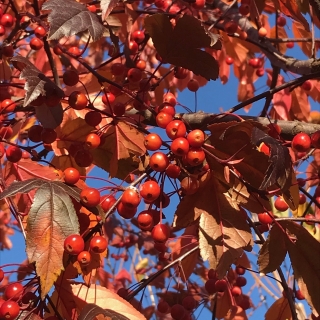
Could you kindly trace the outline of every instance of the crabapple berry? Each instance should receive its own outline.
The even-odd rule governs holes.
[[[11,300],[15,301],[18,300],[22,293],[24,289],[23,285],[21,283],[17,282],[9,284],[5,289],[4,294],[7,300]]]
[[[184,137],[186,133],[186,127],[182,120],[172,120],[166,127],[166,132],[168,137],[173,140],[176,138],[180,137]]]
[[[275,200],[274,204],[275,208],[279,211],[283,212],[287,210],[289,207],[283,198],[279,197]]]
[[[160,152],[155,152],[150,158],[149,164],[152,169],[157,172],[164,172],[168,166],[169,164],[169,158],[164,153]]]
[[[151,133],[144,137],[144,144],[147,150],[154,151],[158,150],[161,146],[162,144],[162,140],[160,136],[158,134],[154,133]]]
[[[75,184],[79,181],[80,177],[80,174],[78,170],[72,167],[71,167],[64,169],[64,179],[67,184],[71,184],[71,185]]]
[[[90,244],[90,250],[94,252],[95,253],[101,253],[105,251],[107,247],[107,243],[108,245],[106,238],[102,236],[95,236],[91,239]]]
[[[140,203],[141,199],[139,194],[136,189],[131,188],[127,188],[123,193],[121,199],[121,203],[125,206],[129,208],[137,208]]]
[[[168,225],[159,223],[152,229],[151,235],[154,241],[157,242],[166,242],[168,239],[170,235],[170,228]]]
[[[291,145],[294,151],[299,152],[307,152],[310,150],[311,146],[311,139],[308,134],[301,132],[294,136],[293,140]]]
[[[1,319],[12,320],[16,319],[20,312],[20,308],[17,302],[10,300],[8,300],[3,303],[0,308],[0,317]]]
[[[72,234],[74,235],[70,235],[65,239],[64,244],[64,249],[68,254],[73,255],[77,255],[84,250],[84,242],[83,238],[80,235],[76,234]]]
[[[81,266],[88,266],[86,265],[90,264],[91,260],[91,256],[90,252],[86,251],[83,251],[79,253],[77,257],[77,260]]]
[[[100,193],[97,189],[88,187],[82,190],[80,194],[80,200],[82,204],[89,207],[93,207],[97,206],[100,202]]]
[[[159,184],[155,181],[149,180],[151,181],[147,181],[140,186],[140,193],[141,197],[143,197],[147,203],[151,203],[159,197],[160,195],[161,190]]]
[[[22,157],[22,151],[19,147],[10,145],[6,150],[6,156],[8,161],[15,163],[19,161]]]

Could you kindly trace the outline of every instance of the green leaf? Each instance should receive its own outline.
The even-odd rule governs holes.
[[[216,60],[208,53],[200,49],[214,45],[216,41],[212,39],[213,35],[209,35],[202,26],[200,21],[192,16],[186,15],[178,19],[175,27],[173,28],[169,19],[166,15],[160,14],[156,14],[145,18],[145,27],[152,39],[155,47],[164,61],[177,66],[183,67],[192,71],[196,74],[202,76],[208,80],[212,79],[217,80],[219,73],[219,66]]]

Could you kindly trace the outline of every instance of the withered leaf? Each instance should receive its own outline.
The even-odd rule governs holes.
[[[275,224],[271,229],[265,243],[261,247],[258,258],[259,272],[266,274],[275,271],[283,262],[287,252],[285,241],[285,236],[283,231]]]
[[[280,224],[285,231],[290,235],[285,237],[286,245],[292,265],[295,277],[302,292],[310,306],[315,309],[318,314],[320,314],[320,271],[320,244],[303,226],[291,221],[281,221]]]
[[[262,142],[269,146],[270,150],[269,166],[265,174],[265,177],[259,189],[265,189],[277,183],[281,189],[287,190],[291,185],[292,163],[288,148],[280,144],[277,140],[273,138],[256,127],[252,128],[252,142],[255,146],[259,146]]]
[[[34,200],[28,215],[26,231],[27,235],[26,242],[26,248],[28,259],[30,263],[35,262],[37,274],[40,278],[41,294],[41,298],[44,299],[63,269],[63,263],[62,259],[64,251],[63,245],[65,238],[72,234],[79,234],[79,223],[77,215],[72,202],[68,194],[58,184],[54,183],[47,183],[37,190],[35,194]]]
[[[100,5],[102,12],[102,19],[104,20],[108,17],[112,10],[116,7],[119,2],[119,0],[102,0],[100,1]]]
[[[92,37],[93,41],[99,40],[102,36],[105,29],[103,25],[99,21],[97,15],[89,11],[86,6],[76,1],[70,0],[49,0],[42,5],[42,10],[49,10],[51,11],[48,16],[48,20],[50,24],[49,37],[50,40],[58,40],[65,36],[72,36],[79,33],[84,31],[88,31]]]
[[[212,43],[212,38],[207,34],[200,21],[194,17],[189,15],[185,15],[178,19],[175,27],[173,28],[168,17],[162,14],[155,14],[145,18],[145,27],[152,39],[155,47],[163,60],[174,65],[183,67],[192,71],[196,74],[202,76],[208,80],[212,79],[217,80],[219,73],[219,66],[216,60],[208,53],[200,49],[201,48],[210,47]]]
[[[245,220],[240,218],[238,210],[232,207],[224,193],[224,188],[218,180],[212,174],[207,176],[207,187],[206,197],[199,201],[195,202],[194,206],[194,210],[200,212],[199,237],[199,241],[200,253],[203,259],[209,261],[210,268],[216,269],[218,273],[219,277],[223,277],[232,264],[241,256],[244,250],[250,251],[252,248],[252,237],[250,229]]]
[[[62,98],[64,97],[64,93],[62,89],[58,87],[55,83],[48,78],[30,62],[27,58],[20,56],[14,56],[11,60],[16,67],[21,71],[20,75],[20,79],[25,79],[26,81],[24,88],[26,91],[23,107],[27,106],[41,95],[44,96],[57,96]],[[62,121],[62,108],[60,105],[61,111],[60,110]]]

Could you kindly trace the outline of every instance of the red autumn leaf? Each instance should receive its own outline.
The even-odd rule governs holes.
[[[292,31],[295,38],[311,38],[311,32],[307,29],[305,27],[305,25],[304,25],[298,21],[293,21],[292,24]],[[311,42],[299,42],[297,43],[303,52],[307,57],[310,57],[312,54],[312,46]]]

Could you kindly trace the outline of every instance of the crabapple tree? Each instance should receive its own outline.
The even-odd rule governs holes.
[[[320,100],[320,61],[317,57],[320,40],[314,37],[320,26],[320,1],[218,0],[2,0],[0,7],[0,250],[12,250],[16,232],[25,239],[26,260],[14,265],[0,260],[0,319],[56,320],[149,319],[249,319],[264,304],[257,297],[266,295],[273,301],[265,311],[265,319],[320,319],[320,181],[320,112],[315,109]],[[238,104],[218,111],[219,96],[217,92],[222,85],[237,96]],[[198,106],[201,94],[209,84],[217,87],[215,97]],[[182,104],[184,92],[189,92],[194,99]]]

